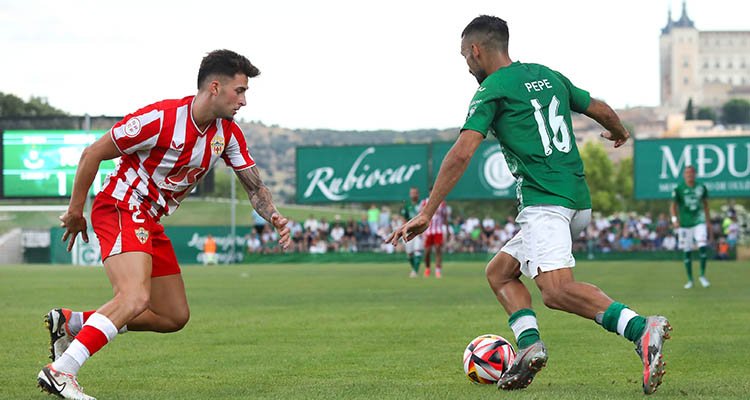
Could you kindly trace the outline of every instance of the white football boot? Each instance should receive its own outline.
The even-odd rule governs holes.
[[[87,395],[83,392],[83,388],[79,385],[75,376],[70,374],[57,371],[52,368],[52,364],[47,364],[39,373],[37,379],[38,386],[45,392],[62,398],[76,400],[96,400],[95,398]]]

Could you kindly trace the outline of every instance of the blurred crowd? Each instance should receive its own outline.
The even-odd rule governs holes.
[[[403,252],[403,246],[394,247],[382,241],[405,221],[400,214],[387,207],[371,207],[358,221],[353,218],[343,220],[337,215],[331,220],[310,215],[305,221],[289,221],[294,246],[287,251],[318,254],[333,252]],[[665,251],[676,250],[677,244],[676,229],[672,226],[668,213],[661,213],[655,217],[650,214],[620,213],[609,216],[595,214],[590,224],[573,243],[574,252],[595,253],[646,251]],[[483,218],[456,216],[450,218],[444,248],[444,253],[495,253],[521,229],[511,215],[500,221],[487,215]],[[740,240],[745,222],[741,217],[746,214],[728,206],[713,214],[707,228],[711,230],[714,239],[711,244],[718,257],[728,253]],[[247,251],[251,253],[276,253],[282,250],[278,247],[276,231],[260,217],[256,215],[254,228],[246,235]]]

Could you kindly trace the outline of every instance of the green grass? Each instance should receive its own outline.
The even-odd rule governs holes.
[[[167,334],[131,332],[121,336],[87,362],[79,377],[88,393],[102,399],[629,399],[643,399],[640,386],[641,365],[631,343],[582,318],[544,308],[535,288],[531,290],[542,334],[551,354],[549,364],[525,391],[500,393],[492,386],[471,385],[463,374],[461,359],[465,345],[478,334],[493,333],[512,338],[505,315],[487,287],[481,263],[446,263],[444,279],[408,279],[405,264],[314,265],[248,265],[183,268],[193,318],[182,332]],[[578,279],[594,283],[643,314],[662,313],[668,316],[675,330],[666,347],[667,376],[653,399],[746,399],[750,393],[748,335],[750,316],[747,265],[738,262],[710,263],[711,288],[682,289],[683,273],[680,262],[581,262],[575,271]],[[108,300],[112,291],[101,268],[25,265],[0,268],[0,337],[3,371],[0,375],[0,399],[48,399],[35,388],[35,376],[48,357],[47,336],[42,324],[42,315],[55,305],[87,310]]]
[[[196,199],[187,199],[173,216],[165,217],[162,221],[165,226],[215,226],[220,225],[227,226],[231,224],[230,203]],[[0,212],[0,234],[17,227],[24,228],[47,228],[59,226],[58,216],[64,212],[56,211],[54,212]],[[335,216],[339,215],[343,221],[353,217],[357,222],[366,211],[332,207],[298,206],[291,205],[287,206],[279,205],[279,211],[288,218],[303,223],[311,214],[320,219],[324,217],[330,222],[334,220]],[[239,203],[236,210],[237,224],[247,226],[253,223],[251,214],[252,210],[249,201]],[[26,202],[22,204],[45,204],[66,205],[67,203],[55,200],[44,201]],[[1,204],[12,204],[5,202]]]

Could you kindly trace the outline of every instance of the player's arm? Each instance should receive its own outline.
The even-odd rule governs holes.
[[[592,98],[589,104],[583,114],[593,119],[606,129],[608,130],[601,133],[601,137],[615,142],[614,145],[615,148],[619,147],[626,143],[630,135],[626,128],[623,125],[619,117],[609,105],[603,101]]]
[[[273,204],[271,194],[269,190],[262,181],[259,170],[256,165],[251,167],[235,172],[244,188],[253,207],[259,215],[272,224],[276,229],[279,235],[279,242],[284,249],[288,247],[291,240],[289,227],[287,227],[288,219],[282,216]]]
[[[672,225],[673,223],[674,228],[679,228],[680,224],[678,210],[678,206],[676,201],[672,201],[670,205],[670,210]]]
[[[96,176],[102,161],[111,159],[121,156],[119,149],[115,145],[110,135],[106,134],[89,146],[85,148],[81,155],[75,176],[69,205],[66,213],[59,217],[61,222],[60,226],[66,229],[61,240],[66,241],[70,236],[70,242],[68,243],[67,250],[71,250],[76,239],[77,233],[82,233],[82,237],[85,242],[88,242],[87,230],[87,224],[83,214],[83,210],[88,192]]]
[[[421,208],[417,216],[392,233],[386,240],[395,246],[401,238],[408,241],[425,231],[438,207],[453,188],[464,173],[473,155],[485,137],[479,132],[471,130],[463,130],[454,144],[444,158],[426,205]]]

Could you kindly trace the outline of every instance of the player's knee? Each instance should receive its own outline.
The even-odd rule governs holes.
[[[172,332],[178,331],[182,329],[186,326],[188,322],[190,317],[190,313],[188,309],[185,309],[173,316],[172,321],[173,325],[172,328],[173,328]]]
[[[120,306],[124,308],[128,315],[132,318],[136,317],[148,308],[150,297],[150,293],[146,290],[136,290],[128,292],[119,292],[116,297]]]

